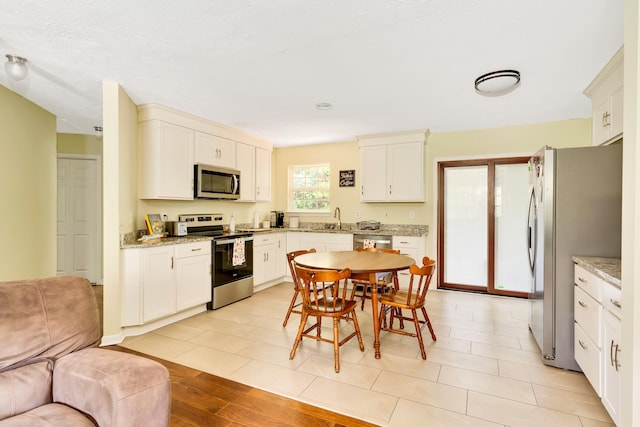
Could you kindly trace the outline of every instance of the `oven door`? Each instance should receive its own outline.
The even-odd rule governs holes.
[[[213,240],[213,278],[212,283],[213,287],[223,286],[234,281],[253,276],[253,236],[236,238],[222,238]],[[240,251],[244,252],[244,263],[238,257],[234,257],[234,252]],[[242,247],[236,247],[237,241]]]

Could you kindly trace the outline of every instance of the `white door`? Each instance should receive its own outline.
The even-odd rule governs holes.
[[[99,194],[98,187],[98,174],[97,159],[58,158],[57,163],[57,275],[75,275],[85,277],[94,284],[98,278],[98,230],[99,226],[98,215]]]

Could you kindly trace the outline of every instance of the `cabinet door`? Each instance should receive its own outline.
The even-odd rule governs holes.
[[[401,201],[424,202],[424,160],[423,143],[419,142],[414,143],[393,144],[388,146],[388,162],[387,169],[388,199],[391,201]]]
[[[193,159],[194,131],[183,127],[159,121],[153,120],[140,124],[140,198],[147,199],[168,199],[193,200]]]
[[[280,278],[286,276],[288,272],[288,267],[286,255],[286,237],[284,233],[281,233],[278,239],[276,252],[274,262],[275,260],[275,278]]]
[[[236,146],[236,168],[241,172],[240,183],[240,198],[236,201],[247,201],[251,202],[255,201],[255,188],[256,184],[255,171],[255,154],[256,148],[247,144],[237,143]]]
[[[145,249],[142,256],[143,268],[143,321],[147,322],[176,312],[176,295],[175,278],[173,260],[174,247],[171,245]]]
[[[387,184],[387,149],[385,145],[360,147],[361,167],[361,201],[386,201],[388,193]]]
[[[255,179],[255,201],[271,201],[271,151],[255,147],[256,152]]]
[[[277,247],[275,244],[269,244],[264,246],[254,247],[254,286],[260,285],[273,279],[276,277],[276,263],[277,257],[276,253]]]
[[[183,258],[177,258],[175,262],[176,266],[176,287],[177,309],[178,311],[190,308],[211,301],[212,296],[211,289],[212,284],[211,273],[211,253],[202,255],[194,256]]]
[[[593,107],[592,126],[592,131],[593,133],[592,138],[595,145],[598,145],[604,142],[608,139],[608,126],[607,124],[610,119],[609,114],[609,100],[608,97]]]
[[[604,362],[602,392],[602,402],[615,424],[619,425],[620,397],[620,385],[621,367],[620,362],[621,356],[620,351],[621,335],[620,331],[622,322],[608,311],[605,311],[604,320],[604,329],[603,346]]]
[[[196,132],[195,139],[195,159],[196,163],[200,163],[235,169],[236,167],[236,145],[235,141],[201,132]]]
[[[612,138],[618,135],[622,134],[623,130],[623,87],[621,86],[612,93],[610,101],[610,107],[611,113],[608,138]]]

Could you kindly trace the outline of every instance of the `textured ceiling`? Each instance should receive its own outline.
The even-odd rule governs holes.
[[[358,135],[429,128],[433,132],[478,129],[586,117],[590,117],[590,102],[581,92],[623,44],[623,0],[246,0],[67,0],[63,1],[3,0],[0,4],[0,55],[15,54],[29,59],[29,77],[17,83],[0,71],[0,83],[56,115],[60,132],[93,133],[93,126],[102,124],[102,80],[118,82],[136,104],[156,102],[255,134],[280,146],[352,140]],[[523,81],[515,91],[500,97],[483,97],[474,92],[473,81],[479,75],[502,68],[518,69]],[[318,102],[331,102],[335,108],[323,112],[314,108]]]

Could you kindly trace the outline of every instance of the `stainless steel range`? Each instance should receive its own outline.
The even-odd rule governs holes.
[[[179,221],[186,221],[188,235],[197,235],[212,236],[212,301],[206,305],[208,309],[213,310],[251,296],[253,292],[253,234],[245,232],[225,233],[222,226],[223,214],[189,214],[187,215],[179,215]]]

